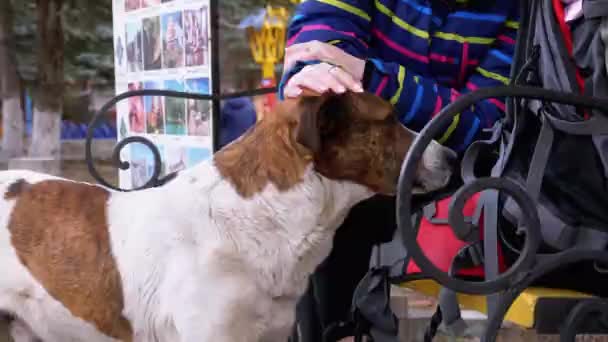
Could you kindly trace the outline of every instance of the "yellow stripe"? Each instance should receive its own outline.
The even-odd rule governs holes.
[[[519,29],[519,22],[513,21],[506,21],[505,23],[506,27],[514,29]]]
[[[508,85],[510,81],[508,80],[510,79],[501,75],[484,69],[480,67],[477,67],[477,71],[482,75],[487,78],[489,78],[500,82],[506,85]]]
[[[375,4],[377,9],[382,13],[391,18],[394,24],[418,37],[429,40],[429,33],[413,26],[404,21],[397,16],[389,9],[382,4],[379,0],[375,0]]]
[[[391,104],[395,105],[398,101],[401,95],[403,89],[405,76],[406,72],[405,67],[404,67],[400,65],[399,68],[398,79],[399,83],[399,87],[394,95],[390,100]]]
[[[332,40],[327,42],[328,44],[333,45],[337,44],[341,42],[342,42],[342,40],[336,39],[337,40]]]
[[[483,44],[487,45],[494,42],[495,38],[477,37],[466,37],[458,35],[458,34],[442,32],[435,32],[433,36],[442,39],[456,41],[460,43]]]
[[[460,114],[458,114],[454,117],[452,122],[443,135],[438,141],[438,143],[443,144],[448,140],[451,135],[456,129],[459,123],[460,118]]]
[[[356,15],[368,21],[371,21],[371,17],[364,11],[352,5],[336,0],[315,0],[318,2],[324,3],[332,6],[337,7],[343,10]]]

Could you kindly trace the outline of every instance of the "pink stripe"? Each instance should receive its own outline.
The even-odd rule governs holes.
[[[459,97],[460,97],[460,93],[454,89],[452,87],[451,90],[451,96],[450,101],[453,102]]]
[[[503,112],[506,111],[506,105],[502,102],[494,98],[491,98],[487,101],[493,104],[499,109],[503,111]],[[472,92],[480,88],[474,84],[470,82],[468,82],[466,86],[467,86],[468,90],[469,88]]]
[[[455,58],[453,57],[446,56],[435,53],[431,53],[430,58],[430,59],[445,63],[449,63],[454,64],[455,62]]]
[[[466,42],[464,42],[462,48],[462,60],[460,66],[459,84],[462,84],[466,75],[468,64],[469,44]]]
[[[359,39],[354,32],[350,32],[337,30],[328,25],[320,24],[316,24],[312,25],[306,25],[301,28],[298,32],[287,41],[287,47],[293,44],[299,36],[301,34],[305,32],[319,30],[323,30],[335,32],[349,36],[355,38],[366,47],[368,47],[366,43]]]
[[[373,33],[382,41],[387,45],[398,52],[399,52],[405,56],[423,63],[429,63],[429,57],[421,55],[414,52],[401,46],[395,42],[391,40],[381,32],[377,29],[373,29]]]
[[[382,91],[383,91],[386,86],[388,82],[389,77],[388,76],[384,76],[379,85],[375,93],[377,96],[381,96]]]
[[[443,102],[441,97],[438,93],[437,98],[437,100],[435,106],[432,116],[433,117],[437,115],[440,111],[442,108]]]
[[[497,39],[509,44],[515,44],[515,40],[508,36],[504,35],[499,35],[497,38]]]
[[[506,108],[505,104],[494,98],[491,98],[487,100],[498,108],[504,112],[505,110],[506,112]]]

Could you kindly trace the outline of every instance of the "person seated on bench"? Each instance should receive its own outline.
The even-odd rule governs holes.
[[[444,107],[461,95],[482,87],[500,86],[508,83],[518,23],[518,1],[467,0],[390,0],[312,0],[302,3],[289,24],[283,76],[279,91],[285,97],[298,97],[305,87],[319,92],[370,91],[395,104],[397,114],[402,123],[412,129],[419,130]],[[336,234],[332,252],[311,278],[311,286],[297,308],[298,342],[322,341],[322,334],[329,326],[348,321],[353,292],[360,279],[366,274],[372,246],[390,240],[395,228],[393,198],[375,197],[353,209]],[[504,115],[504,99],[491,99],[481,102],[458,115],[437,139],[461,154],[473,141],[484,137],[484,128],[489,128]],[[352,334],[347,324],[342,331],[328,340],[335,340]]]

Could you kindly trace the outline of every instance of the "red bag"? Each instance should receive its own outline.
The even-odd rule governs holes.
[[[447,273],[453,260],[459,251],[469,243],[461,240],[456,236],[447,222],[451,196],[431,205],[435,205],[433,218],[427,214],[422,216],[420,220],[417,239],[419,245],[426,255],[429,260],[438,268]],[[464,216],[468,218],[474,217],[478,209],[480,193],[477,193],[468,200],[465,205],[463,211]],[[477,267],[459,270],[456,275],[465,276],[484,277],[484,273],[483,264]],[[411,275],[420,274],[421,270],[411,259],[406,267],[406,274]],[[502,251],[499,243],[498,250],[499,271],[502,273],[507,269]],[[484,231],[483,222],[483,210],[479,216],[478,222],[480,237],[482,240]]]

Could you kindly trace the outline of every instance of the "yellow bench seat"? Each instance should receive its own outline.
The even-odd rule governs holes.
[[[575,299],[590,298],[590,295],[570,290],[555,289],[536,287],[532,287],[525,290],[515,301],[506,315],[505,320],[513,323],[525,328],[532,328],[536,327],[535,320],[536,305],[540,298],[552,298]],[[417,280],[400,284],[400,286],[414,290],[428,296],[437,297],[440,289],[439,284],[432,280]],[[482,296],[462,294],[458,294],[459,302],[464,309],[477,311],[487,315],[486,297]]]

